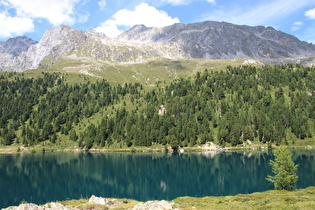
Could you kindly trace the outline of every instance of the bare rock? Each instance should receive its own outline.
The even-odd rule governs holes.
[[[160,105],[158,112],[158,113],[160,116],[164,116],[166,112],[166,110],[164,106],[165,105]]]
[[[20,204],[19,206],[15,206],[9,207],[3,210],[44,210],[44,208],[39,206],[35,204],[30,203],[28,204]]]
[[[93,204],[108,205],[113,202],[114,202],[115,199],[108,199],[100,197],[95,197],[97,196],[92,195],[88,202],[88,203]]]
[[[214,150],[218,150],[219,148],[217,145],[212,142],[206,142],[202,147],[203,150],[209,151],[210,149],[210,151]]]
[[[48,203],[44,205],[44,209],[47,210],[51,210],[49,209],[56,210],[65,210],[69,208],[67,208],[63,205],[59,203],[55,202],[50,202],[52,203]]]
[[[164,200],[160,201],[149,201],[144,203],[140,203],[134,206],[133,209],[134,210],[161,210],[174,209],[173,207],[174,203],[170,203]]]

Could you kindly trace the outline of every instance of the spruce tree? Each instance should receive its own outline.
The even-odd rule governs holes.
[[[295,189],[295,184],[298,178],[298,177],[296,173],[298,166],[299,165],[294,164],[294,163],[292,159],[292,155],[288,149],[283,147],[274,151],[275,160],[270,160],[270,164],[272,168],[272,170],[275,175],[276,176],[272,176],[268,175],[267,180],[273,183],[276,189],[281,190],[287,190],[291,191]]]

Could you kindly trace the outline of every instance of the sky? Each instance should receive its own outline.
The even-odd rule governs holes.
[[[84,30],[95,29],[98,31],[103,32],[110,37],[114,37],[126,30],[137,24],[143,24],[148,27],[161,27],[178,23],[192,23],[206,21],[222,21],[241,25],[258,26],[256,25],[271,26],[276,29],[295,36],[303,41],[310,42],[315,44],[315,0],[159,0],[53,0],[0,0],[0,41],[5,41],[10,38],[24,35],[38,41],[40,40],[47,29],[54,28],[60,25],[67,25],[76,30]]]

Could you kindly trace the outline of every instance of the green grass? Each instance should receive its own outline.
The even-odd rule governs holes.
[[[87,199],[82,199],[78,200],[71,200],[58,202],[70,208],[80,209],[84,210],[85,209],[111,209],[116,210],[120,209],[122,210],[127,209],[131,209],[140,202],[134,200],[128,199],[113,199],[113,202],[108,205],[110,206],[106,206],[98,204],[90,204]]]
[[[309,187],[309,188],[292,191],[285,191],[273,190],[264,192],[249,194],[240,194],[235,196],[217,197],[206,197],[202,198],[184,197],[178,198],[172,201],[177,205],[174,206],[180,209],[191,209],[193,206],[196,209],[315,209],[315,187]]]
[[[170,201],[174,203],[174,208],[181,209],[315,209],[315,187],[307,187],[309,188],[292,191],[286,191],[272,190],[264,192],[260,192],[249,194],[241,194],[233,196],[229,196],[215,197],[211,196],[199,198],[193,197],[180,197]],[[59,202],[62,204],[70,208],[85,209],[131,209],[140,202],[128,199],[113,199],[113,202],[107,206],[96,204],[90,204],[87,199],[83,199],[79,200],[71,200]]]
[[[182,77],[188,77],[193,75],[197,72],[203,71],[206,69],[214,71],[225,69],[226,65],[237,66],[242,65],[246,59],[217,60],[199,59],[181,59],[177,60],[163,59],[157,59],[141,63],[119,64],[109,64],[97,62],[74,60],[69,59],[67,60],[63,60],[49,68],[48,71],[54,71],[81,74],[84,72],[92,75],[96,78],[103,78],[107,80],[113,85],[138,82],[144,85],[153,86],[160,82],[169,82]]]
[[[67,72],[62,70],[44,69],[33,69],[31,70],[27,70],[20,73],[12,72],[0,72],[0,75],[9,75],[9,80],[13,80],[17,74],[20,76],[22,76],[27,79],[30,78],[44,77],[43,76],[44,74],[42,73],[52,73],[54,72],[61,73],[61,75],[65,80],[65,82],[71,85],[76,84],[81,84],[89,82],[92,83],[97,81],[98,80],[102,79],[103,78],[91,76],[79,73],[79,72],[72,71],[74,72]]]
[[[174,203],[173,208],[182,210],[191,209],[198,209],[202,210],[207,209],[245,209],[306,209],[315,209],[315,187],[312,186],[305,189],[301,189],[293,191],[277,190],[273,190],[262,192],[258,192],[250,194],[240,194],[233,196],[223,196],[219,197],[209,196],[200,198],[192,197],[179,197],[169,202]],[[92,204],[88,202],[88,199],[81,199],[77,200],[72,200],[60,201],[60,203],[70,209],[132,209],[135,205],[139,204],[139,201],[128,199],[111,199],[111,201],[108,205]]]
[[[95,61],[91,59],[87,58],[87,60],[65,59],[46,69],[37,69],[24,71],[23,73],[26,78],[32,78],[42,76],[42,72],[55,72],[64,73],[66,80],[69,84],[91,82],[101,79],[106,79],[111,85],[115,85],[127,83],[133,83],[137,82],[149,87],[155,87],[161,83],[168,83],[181,77],[189,77],[194,75],[198,72],[203,72],[206,68],[210,71],[216,71],[225,69],[227,65],[236,66],[242,65],[246,59],[215,60],[203,59],[181,59],[177,60],[163,59],[157,59],[141,63],[119,64],[108,64]],[[1,72],[0,74],[7,74]]]

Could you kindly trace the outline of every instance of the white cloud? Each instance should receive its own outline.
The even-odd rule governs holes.
[[[303,25],[303,22],[299,21],[296,22],[295,21],[293,25]]]
[[[102,32],[106,34],[106,36],[111,37],[112,37],[112,38],[117,36],[123,32],[119,30],[115,21],[113,20],[107,20],[98,27],[97,26],[96,31]]]
[[[173,5],[180,5],[187,4],[191,1],[187,0],[162,0],[165,2],[169,3]]]
[[[105,9],[106,5],[106,0],[100,0],[98,3],[99,6],[101,10]]]
[[[278,20],[280,18],[288,16],[294,12],[301,7],[306,6],[304,5],[309,3],[307,2],[302,0],[298,2],[295,0],[275,0],[277,1],[272,1],[271,3],[255,8],[252,10],[242,15],[233,18],[236,22],[248,24],[253,25],[258,25],[262,24],[267,25],[265,24],[270,24],[274,21]]]
[[[236,24],[257,25],[272,25],[277,24],[285,18],[289,17],[291,15],[295,12],[300,10],[309,5],[313,2],[309,0],[298,0],[300,1],[292,0],[276,0],[272,1],[266,1],[269,3],[263,3],[259,2],[253,6],[245,5],[239,5],[231,4],[230,7],[219,7],[219,9],[212,12],[212,13],[204,15],[199,20],[211,20],[224,21],[231,22]]]
[[[163,2],[169,3],[173,5],[185,5],[189,4],[193,1],[195,0],[163,0]],[[215,3],[215,0],[204,0],[210,3]]]
[[[0,0],[0,6],[2,4],[4,6],[10,6],[6,1],[2,0]]]
[[[74,4],[80,0],[3,0],[7,3],[9,3],[12,8],[16,9],[17,16],[23,18],[44,18],[48,20],[51,24],[55,25],[64,24],[73,24],[76,20],[70,16],[74,14],[73,10]]]
[[[90,14],[91,13],[87,12],[84,14],[78,15],[78,22],[80,23],[84,23],[88,22],[90,15]]]
[[[165,11],[159,10],[145,3],[142,3],[134,8],[136,9],[132,11],[126,9],[120,10],[113,15],[111,19],[108,20],[101,24],[100,26],[95,29],[104,33],[110,37],[115,37],[119,35],[122,31],[117,28],[120,26],[127,27],[131,27],[137,24],[143,24],[148,27],[161,27],[174,24],[180,22],[178,18],[173,18],[168,15]]]
[[[291,30],[292,31],[298,31],[300,28],[301,25],[302,27],[303,23],[304,22],[299,21],[295,21],[297,22],[294,22],[292,27]]]
[[[7,14],[3,12],[4,13],[0,13],[0,29],[1,27],[0,33],[0,37],[3,38],[22,35],[27,32],[32,32],[34,31],[34,27],[33,20],[29,18],[25,18],[13,17],[8,16]]]
[[[305,12],[305,16],[306,16],[312,19],[315,19],[315,8],[311,9]]]

